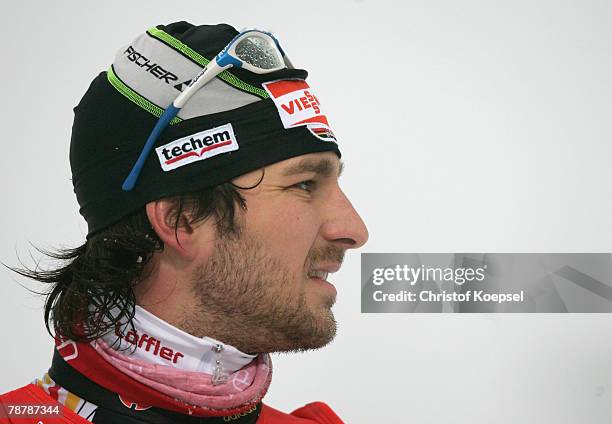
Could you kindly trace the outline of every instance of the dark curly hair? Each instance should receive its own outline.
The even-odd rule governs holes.
[[[133,286],[147,277],[145,267],[156,251],[163,251],[163,243],[151,226],[144,205],[140,210],[92,236],[83,244],[75,248],[59,249],[52,251],[35,248],[41,253],[60,262],[60,266],[54,269],[42,270],[37,266],[33,269],[5,266],[20,275],[49,285],[46,295],[44,315],[47,330],[52,337],[68,338],[76,341],[85,342],[96,339],[114,330],[117,323],[129,322],[133,328],[132,320],[135,312],[135,298]],[[172,217],[176,237],[182,213],[187,213],[191,225],[211,217],[215,219],[217,232],[220,237],[237,234],[239,230],[235,220],[236,206],[246,211],[246,202],[237,189],[247,189],[229,182],[198,192],[166,198],[172,202]]]

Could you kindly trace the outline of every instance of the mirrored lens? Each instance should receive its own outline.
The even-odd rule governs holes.
[[[267,38],[261,37],[255,34],[248,36],[239,42],[235,48],[235,55],[241,60],[253,66],[263,69],[271,69],[285,66],[275,45],[270,43]]]

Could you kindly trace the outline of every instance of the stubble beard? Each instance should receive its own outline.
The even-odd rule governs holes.
[[[328,294],[324,299],[317,299],[317,305],[309,305],[305,288],[308,266],[299,275],[291,272],[278,259],[271,256],[262,242],[253,236],[241,232],[240,235],[228,236],[219,239],[214,254],[198,267],[191,282],[193,286],[195,306],[192,311],[186,311],[182,326],[187,331],[199,337],[208,336],[231,345],[244,352],[252,353],[273,352],[293,352],[315,349],[325,346],[335,337],[337,325],[331,309],[336,297]],[[332,258],[340,262],[344,253],[330,248],[312,250],[306,262],[309,266],[319,260]]]

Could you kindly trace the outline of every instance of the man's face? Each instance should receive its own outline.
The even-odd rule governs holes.
[[[341,164],[334,152],[308,154],[267,166],[262,180],[262,170],[254,171],[232,181],[239,187],[257,187],[240,191],[246,201],[247,212],[238,212],[237,220],[241,231],[235,236],[225,236],[216,240],[213,253],[202,260],[193,277],[194,292],[199,302],[199,313],[190,314],[193,321],[204,316],[208,327],[224,328],[223,335],[216,331],[209,331],[220,339],[246,352],[290,351],[317,348],[327,344],[335,336],[336,324],[331,310],[336,298],[336,288],[328,282],[326,273],[338,271],[346,249],[360,247],[368,240],[367,228],[338,185]]]

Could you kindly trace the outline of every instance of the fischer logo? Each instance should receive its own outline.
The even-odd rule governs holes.
[[[160,161],[163,171],[169,171],[194,162],[207,159],[222,153],[238,150],[239,146],[233,131],[232,124],[228,124],[193,134],[171,142],[163,146],[156,148],[156,152]]]
[[[184,354],[178,351],[175,352],[174,350],[166,346],[162,346],[161,341],[144,333],[140,335],[134,330],[128,331],[125,335],[121,334],[120,325],[115,326],[115,334],[121,339],[135,346],[163,359],[176,364],[178,360],[184,356]]]
[[[304,80],[280,80],[266,83],[262,84],[274,102],[281,118],[285,129],[300,126],[306,126],[314,136],[326,141],[336,141],[331,130],[326,116],[322,111],[320,103],[317,97],[313,94],[311,89]]]
[[[166,70],[157,64],[155,63],[151,63],[150,59],[144,56],[142,53],[138,52],[130,45],[124,52],[127,57],[127,59],[131,61],[154,76],[159,79],[163,79],[167,84],[171,84],[171,82],[178,80],[178,76],[175,74]],[[181,91],[178,87],[179,91]]]

